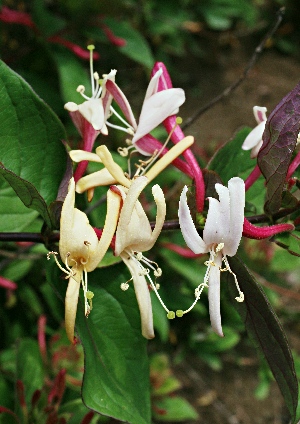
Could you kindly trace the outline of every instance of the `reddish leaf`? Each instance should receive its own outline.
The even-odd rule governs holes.
[[[264,208],[267,214],[272,214],[278,211],[281,205],[282,194],[286,177],[293,152],[295,148],[300,126],[300,82],[274,109],[268,118],[263,136],[263,144],[257,158],[260,169],[266,180],[266,190],[267,188],[266,200]]]
[[[236,257],[228,258],[232,270],[236,275],[241,289],[244,293],[246,299],[241,304],[233,300],[234,306],[241,317],[249,334],[267,361],[282,394],[287,407],[294,423],[298,401],[298,386],[297,377],[295,371],[293,358],[285,334],[277,317],[261,287],[250,273],[244,264]],[[236,297],[236,288],[231,275],[226,272],[228,280],[228,287],[233,296]]]

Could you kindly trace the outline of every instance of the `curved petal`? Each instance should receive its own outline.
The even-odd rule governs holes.
[[[193,252],[197,254],[201,253],[205,253],[209,251],[208,247],[198,233],[195,226],[191,216],[189,207],[188,207],[186,194],[188,190],[187,186],[184,186],[183,190],[180,197],[178,214],[181,231],[185,241],[187,245]]]
[[[99,156],[102,161],[102,162],[109,172],[115,179],[118,183],[128,188],[129,188],[131,183],[130,180],[125,177],[124,172],[120,166],[114,161],[112,156],[110,152],[106,146],[104,145],[100,145],[96,150],[97,155],[99,155]]]
[[[221,207],[220,203],[216,198],[208,198],[209,202],[209,207],[204,229],[203,234],[203,239],[206,244],[209,248],[214,244],[218,244],[218,243],[222,242],[222,233],[220,229],[220,222],[222,222],[221,211]],[[228,208],[229,210],[229,203]]]
[[[108,92],[112,95],[114,99],[119,106],[126,118],[130,125],[135,129],[137,128],[137,125],[129,103],[126,97],[122,91],[115,82],[111,80],[107,80],[106,84],[106,88]]]
[[[266,115],[267,109],[266,107],[254,106],[253,109],[254,116],[258,124],[262,122],[267,120],[267,116]]]
[[[150,97],[144,101],[139,119],[139,123],[132,141],[133,144],[139,139],[146,134],[150,132],[163,121],[169,116],[177,112],[179,107],[184,103],[185,99],[185,95],[183,90],[179,88],[174,88],[158,92]]]
[[[208,291],[209,311],[211,324],[213,331],[223,338],[223,334],[221,322],[220,303],[220,268],[222,264],[222,258],[220,252],[217,257],[214,258],[214,262],[216,266],[211,266],[208,286]]]
[[[66,333],[69,340],[73,345],[74,339],[74,331],[76,316],[78,301],[80,285],[80,275],[78,281],[71,277],[70,277],[66,293],[65,300],[65,323]]]
[[[238,177],[234,177],[229,180],[228,184],[228,188],[230,195],[230,221],[228,226],[229,228],[229,234],[226,240],[225,245],[223,251],[225,255],[234,256],[238,248],[242,236],[244,219],[245,197],[245,184],[243,180]]]
[[[149,240],[152,234],[150,224],[144,210],[138,201],[139,195],[148,183],[148,179],[143,176],[134,179],[125,198],[120,215],[116,233],[115,250],[116,256],[120,255],[126,248],[136,251],[143,251],[143,242]]]
[[[158,86],[160,77],[162,74],[162,69],[158,69],[150,80],[145,96],[144,101],[155,94],[158,90]]]
[[[132,276],[136,296],[140,312],[141,320],[142,335],[147,339],[151,339],[155,337],[154,333],[153,324],[153,319],[151,299],[149,289],[144,275],[140,275],[139,269],[137,265],[126,253],[122,253],[120,256],[128,268]]]
[[[259,123],[248,135],[244,141],[242,147],[243,150],[249,150],[256,146],[262,139],[262,137],[265,127],[266,121],[262,121],[264,122]]]
[[[104,112],[103,108],[102,101],[101,99],[91,99],[84,102],[78,106],[78,110],[87,121],[92,125],[95,130],[101,130],[104,124]]]
[[[71,150],[69,153],[69,155],[74,162],[80,162],[85,160],[93,162],[97,162],[102,163],[101,159],[100,158],[96,153],[92,153],[84,150]]]
[[[259,143],[251,150],[251,154],[250,155],[251,159],[252,159],[256,158],[262,146],[263,142],[262,138]]]
[[[157,208],[156,219],[155,226],[152,232],[151,238],[147,244],[148,245],[144,245],[143,251],[146,251],[151,249],[155,243],[162,230],[165,219],[166,213],[166,204],[164,195],[163,191],[160,186],[156,184],[152,188],[152,192]]]
[[[231,201],[229,189],[222,184],[216,183],[215,186],[216,192],[218,193],[220,205],[220,211],[218,227],[218,238],[217,243],[226,243],[229,235],[230,215],[230,203]]]
[[[76,192],[80,194],[92,188],[100,186],[107,186],[112,185],[117,183],[116,179],[112,176],[106,168],[101,169],[101,170],[91,174],[89,174],[85,176],[78,180],[76,184]]]

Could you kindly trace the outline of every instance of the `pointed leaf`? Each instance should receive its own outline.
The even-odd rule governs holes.
[[[237,302],[233,299],[234,306],[241,317],[249,334],[267,361],[282,394],[293,421],[295,418],[296,410],[298,402],[298,384],[295,372],[294,363],[287,339],[279,321],[274,311],[262,289],[250,273],[244,264],[236,257],[228,258],[232,270],[236,275],[241,289],[244,293],[246,299],[241,303]],[[232,295],[236,298],[236,288],[232,278],[227,272],[228,288]]]
[[[0,61],[0,82],[1,86],[0,97],[1,106],[0,117],[0,160],[5,168],[33,185],[47,204],[55,200],[59,185],[65,171],[67,154],[61,141],[65,138],[65,131],[60,121],[48,106],[37,96],[23,79]],[[3,213],[6,209],[11,212],[10,202],[14,203],[13,197],[15,196],[3,178],[0,178],[0,186],[1,204],[4,197],[5,206],[1,205],[4,210],[1,215],[1,230],[8,231],[6,222],[3,222]],[[19,227],[28,225],[37,214],[28,211],[19,202],[18,211],[19,215],[25,215],[22,224],[17,220],[14,230],[18,231]]]
[[[267,195],[264,209],[267,214],[272,214],[278,211],[281,205],[282,193],[288,169],[293,152],[295,148],[300,127],[300,82],[287,96],[282,99],[269,116],[263,136],[263,144],[257,158],[259,167],[266,180]]]
[[[124,273],[124,264],[98,269],[89,274],[89,288],[94,294],[92,310],[87,320],[84,315],[83,302],[79,302],[77,313],[76,327],[79,337],[84,349],[85,361],[85,368],[82,391],[83,401],[87,407],[101,414],[133,424],[148,424],[150,420],[150,392],[148,358],[146,349],[147,341],[142,337],[139,311],[133,288],[125,292],[120,289],[120,284],[128,279],[128,275]],[[48,280],[63,300],[65,295],[66,281],[61,279],[61,272],[52,263],[48,268]]]
[[[0,163],[0,173],[4,178],[10,185],[26,207],[38,211],[43,218],[48,227],[50,228],[52,227],[51,220],[46,203],[34,186],[29,182],[19,177],[15,174],[7,169]]]

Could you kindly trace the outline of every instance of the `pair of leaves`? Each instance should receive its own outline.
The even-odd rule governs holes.
[[[129,278],[124,272],[124,264],[98,269],[89,274],[89,289],[94,292],[93,308],[88,318],[84,317],[84,309],[81,301],[77,310],[76,329],[84,350],[85,362],[82,392],[83,401],[87,407],[101,414],[134,424],[147,424],[151,423],[149,371],[147,352],[147,341],[142,337],[139,312],[134,292],[132,288],[125,292],[120,289],[120,284]],[[66,280],[61,278],[61,272],[53,262],[48,268],[47,278],[61,299],[64,299],[67,284]]]
[[[67,155],[62,141],[65,137],[65,131],[60,121],[47,105],[37,96],[23,79],[0,61],[0,78],[1,84],[0,99],[1,103],[0,120],[0,159],[1,163],[0,172],[2,176],[0,180],[1,212],[12,212],[12,205],[15,197],[13,190],[25,205],[20,202],[16,204],[14,213],[19,215],[19,219],[15,220],[14,215],[0,221],[0,231],[20,231],[35,218],[38,214],[29,214],[25,207],[33,209],[40,213],[48,226],[52,228],[52,220],[47,205],[55,200],[59,186],[65,172]],[[7,187],[7,183],[11,186],[11,190]]]
[[[277,316],[260,286],[249,272],[243,263],[236,257],[228,258],[232,270],[236,275],[241,289],[244,293],[246,299],[241,303],[235,301],[236,292],[236,288],[232,278],[227,272],[228,287],[233,299],[234,306],[241,317],[249,334],[265,358],[270,368],[282,394],[287,407],[294,423],[296,418],[296,412],[298,401],[298,384],[294,366],[293,358],[285,335]]]

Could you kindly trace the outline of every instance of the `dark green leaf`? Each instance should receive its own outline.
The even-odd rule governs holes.
[[[249,128],[245,127],[236,134],[233,139],[228,142],[221,147],[215,154],[212,158],[208,165],[207,169],[214,171],[221,177],[223,184],[227,185],[227,183],[230,178],[238,176],[243,177],[247,173],[249,174],[255,166],[255,162],[250,157],[249,151],[244,151],[241,147],[250,130]]]
[[[241,289],[244,293],[245,297],[245,301],[240,303],[233,300],[234,305],[241,317],[249,334],[267,361],[275,379],[284,398],[287,407],[293,420],[295,419],[296,410],[298,401],[298,384],[294,366],[293,358],[285,335],[278,318],[260,286],[245,266],[237,257],[228,258],[232,270],[236,275]],[[228,272],[227,275],[229,289],[232,295],[236,297],[236,288],[232,278]]]
[[[28,407],[31,401],[33,393],[38,389],[42,389],[44,382],[44,370],[42,360],[40,353],[38,344],[35,340],[29,339],[22,339],[19,343],[17,349],[17,372],[16,379],[22,381],[24,385],[25,393],[25,399]]]
[[[17,195],[26,207],[33,209],[40,213],[48,227],[51,228],[52,226],[51,220],[46,203],[42,197],[33,185],[29,182],[23,179],[7,169],[0,163],[0,173],[13,189]]]
[[[123,46],[118,48],[120,52],[137,62],[147,67],[151,69],[154,64],[154,58],[148,43],[142,34],[142,33],[133,28],[130,23],[123,20],[117,21],[111,18],[106,18],[104,21],[109,27],[117,37],[123,38],[127,43]]]
[[[25,81],[2,62],[0,62],[0,82],[1,86],[0,97],[1,104],[0,121],[0,160],[6,169],[12,172],[24,180],[32,184],[47,204],[55,200],[58,188],[66,167],[66,152],[61,142],[65,137],[64,128],[56,116],[46,104],[36,95]],[[21,202],[15,202],[16,196],[2,177],[0,181],[1,205],[1,218],[0,231],[19,231],[31,223],[37,215],[35,212],[28,212]],[[7,214],[15,214],[15,222],[11,220],[5,221],[3,217]]]
[[[257,158],[259,166],[263,175],[265,176],[267,193],[264,209],[267,214],[272,214],[278,211],[281,205],[282,194],[289,165],[295,148],[300,127],[300,82],[274,109],[268,118],[263,136],[263,144],[260,150]]]
[[[39,0],[34,0],[32,3],[32,16],[35,23],[44,36],[47,37],[60,31],[66,26],[66,21],[60,17],[53,14],[45,7],[45,3]]]
[[[89,274],[89,289],[94,291],[93,308],[87,320],[84,315],[84,311],[81,302],[78,307],[76,325],[79,337],[84,349],[85,359],[85,370],[82,391],[83,400],[86,406],[101,414],[134,424],[147,424],[151,423],[150,414],[150,392],[148,358],[146,349],[147,341],[141,336],[140,317],[134,292],[131,287],[126,293],[120,289],[120,284],[128,279],[128,275],[124,273],[124,265],[116,265],[112,267],[97,269]],[[63,300],[65,293],[67,282],[59,277],[61,272],[51,263],[48,270],[48,279]]]

